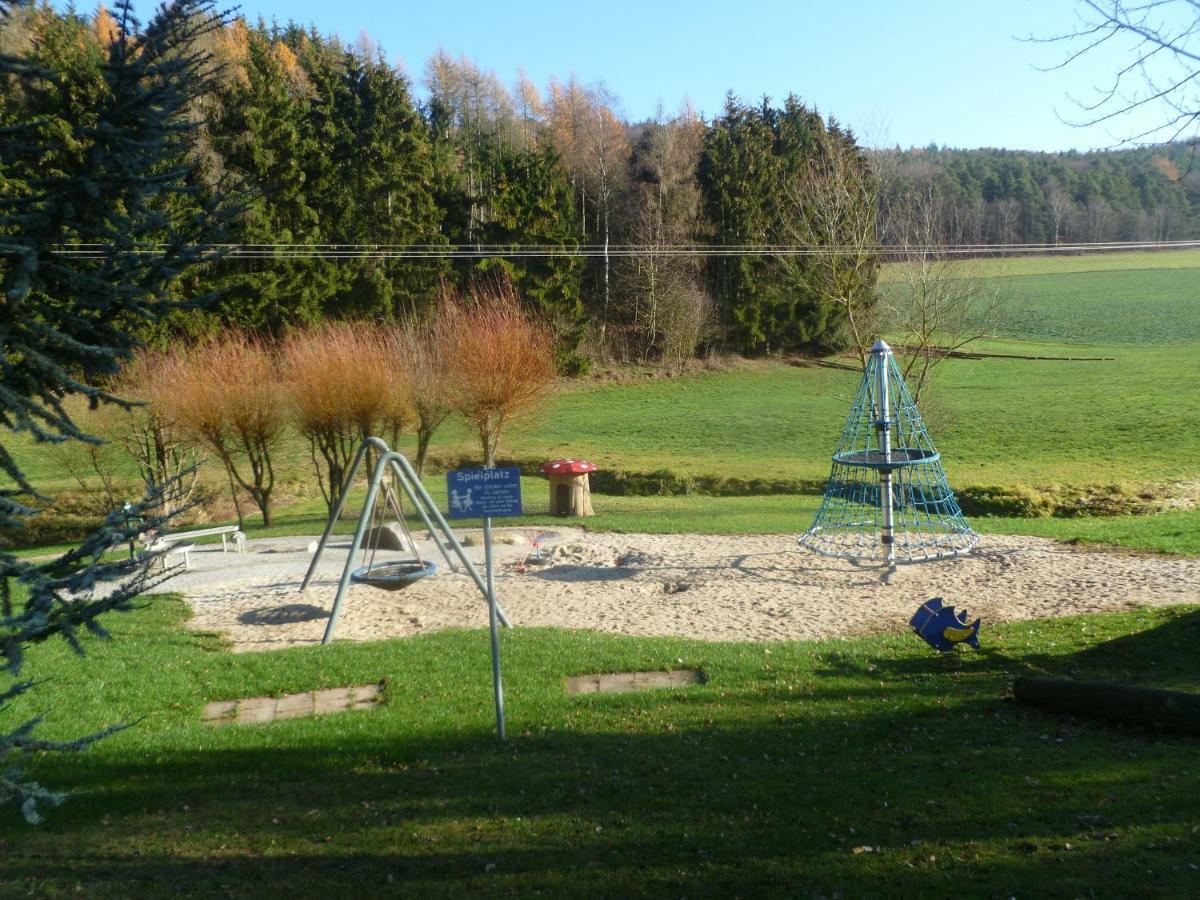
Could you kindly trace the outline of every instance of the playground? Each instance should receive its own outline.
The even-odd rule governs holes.
[[[462,543],[479,548],[479,538],[460,543],[405,457],[376,437],[363,442],[319,542],[274,541],[234,570],[217,562],[170,582],[193,605],[196,627],[226,635],[238,649],[258,650],[331,639],[340,621],[343,636],[372,640],[482,624],[480,564],[498,564],[497,599],[521,624],[607,631],[630,635],[764,641],[847,636],[901,630],[914,606],[934,595],[949,594],[990,622],[1187,603],[1200,592],[1200,559],[1138,556],[1077,549],[1032,537],[994,536],[983,546],[962,515],[931,437],[885,341],[873,346],[835,454],[822,505],[798,543],[786,536],[660,535],[587,533],[579,529],[515,530],[504,535],[500,557],[491,556],[490,519],[485,519],[484,554],[471,559]],[[369,449],[378,456],[352,542],[343,548],[332,536]],[[367,534],[380,534],[388,508],[394,513],[403,560],[378,560]],[[448,491],[451,515],[471,514],[471,487]],[[427,528],[420,542],[406,521],[404,495]],[[520,512],[518,470],[507,470],[518,499],[496,513]],[[473,475],[502,476],[506,470],[476,470]],[[437,578],[439,554],[448,570]],[[454,485],[465,473],[450,473]]]
[[[909,631],[908,619],[923,600],[943,594],[984,619],[984,629],[991,623],[1194,602],[1200,594],[1200,559],[1090,550],[1032,537],[987,535],[973,554],[890,569],[815,555],[787,535],[663,535],[597,533],[566,527],[548,529],[542,550],[552,564],[536,567],[524,565],[535,531],[500,529],[496,545],[498,598],[517,628],[548,626],[644,636],[676,636],[725,641],[771,641]],[[311,557],[305,537],[252,540],[246,554],[222,554],[218,545],[191,553],[191,569],[162,584],[161,591],[184,595],[194,614],[187,624],[200,631],[220,633],[240,652],[320,643],[345,561],[348,539],[328,548],[307,591],[297,591]],[[423,634],[450,628],[481,628],[487,625],[487,609],[470,577],[443,570],[401,591],[389,592],[362,585],[351,585],[338,625],[337,639],[359,641]],[[474,562],[483,561],[478,529],[459,529]],[[418,552],[430,559],[436,552],[418,529]]]

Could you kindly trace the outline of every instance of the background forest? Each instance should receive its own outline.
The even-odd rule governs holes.
[[[204,181],[173,200],[178,218],[232,198],[240,211],[226,226],[225,242],[256,247],[191,270],[179,294],[218,293],[216,304],[170,316],[143,337],[160,345],[175,334],[198,336],[228,324],[276,338],[293,326],[348,316],[393,319],[426,309],[444,286],[496,275],[510,281],[555,330],[561,369],[576,374],[594,357],[678,364],[711,348],[749,354],[845,350],[862,340],[854,315],[874,307],[880,246],[1166,240],[1195,236],[1200,218],[1200,178],[1184,145],[1097,153],[1042,154],[996,150],[863,150],[850,130],[792,96],[779,105],[729,98],[710,121],[689,108],[630,123],[604,86],[554,81],[543,88],[522,77],[510,87],[468,59],[439,54],[427,63],[421,103],[411,82],[365,37],[352,47],[294,24],[280,26],[236,20],[203,38],[220,70],[193,112],[205,123],[197,145]],[[0,51],[33,57],[68,80],[63,109],[78,116],[96,90],[98,66],[117,28],[103,7],[94,16],[24,6],[2,23]],[[837,248],[831,257],[725,252],[780,245]],[[28,113],[16,88],[0,91],[0,115],[12,121]],[[679,253],[696,244],[716,252]]]

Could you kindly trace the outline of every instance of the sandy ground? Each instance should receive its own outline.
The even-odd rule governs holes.
[[[676,635],[712,640],[778,640],[907,630],[909,617],[924,600],[936,596],[989,622],[1200,602],[1200,559],[1089,551],[1032,537],[986,536],[969,556],[886,569],[823,558],[797,546],[793,536],[724,536],[588,533],[564,527],[548,534],[544,547],[554,562],[544,567],[522,566],[532,532],[504,532],[513,543],[497,545],[497,595],[515,625],[581,628],[635,635]],[[195,612],[192,627],[225,635],[237,650],[261,650],[320,642],[346,557],[346,548],[326,550],[310,588],[301,594],[298,587],[310,560],[309,537],[251,541],[244,555],[203,547],[192,553],[191,571],[172,577],[157,590],[183,593]],[[487,624],[487,607],[469,575],[450,573],[432,543],[419,542],[422,557],[439,561],[439,573],[401,591],[390,592],[353,585],[337,626],[336,639],[362,640],[411,635],[452,627],[481,627]],[[467,554],[480,561],[483,551],[476,545]],[[380,551],[379,561],[406,554]]]

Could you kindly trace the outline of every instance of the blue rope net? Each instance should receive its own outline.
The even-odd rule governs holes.
[[[949,485],[937,451],[888,346],[880,340],[873,349],[832,462],[832,468],[821,506],[811,528],[799,538],[799,543],[823,555],[868,562],[891,563],[916,562],[967,553],[979,540],[968,525]]]

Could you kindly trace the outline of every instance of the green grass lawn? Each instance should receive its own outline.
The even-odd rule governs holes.
[[[987,351],[1020,355],[1113,357],[1110,361],[950,360],[942,366],[923,409],[953,486],[1147,485],[1200,479],[1200,301],[1193,286],[1200,283],[1200,251],[979,261],[980,271],[997,277],[1007,315],[1001,338],[983,346]],[[502,444],[501,455],[527,461],[581,455],[609,471],[646,472],[665,470],[681,476],[823,482],[858,379],[853,373],[763,362],[728,371],[628,383],[573,381],[538,417],[511,426]],[[592,527],[655,531],[791,531],[805,526],[816,498],[658,498],[602,497]],[[984,523],[983,527],[1100,540],[1144,548],[1195,547],[1195,538],[1167,533],[1195,520],[1184,514],[1161,520],[1117,520],[1103,525],[1081,520]],[[279,526],[311,530],[320,513],[307,445],[293,435],[277,452]],[[18,440],[6,442],[35,483],[49,491],[73,487],[57,452]],[[434,452],[442,462],[478,459],[475,439],[453,419],[435,437]],[[224,478],[212,461],[206,477],[218,491]],[[539,499],[545,490],[534,483],[526,495]],[[440,473],[427,480],[440,486]]]
[[[1100,349],[1088,355],[1117,356],[1113,362],[1067,362],[996,359],[945,361],[925,414],[953,484],[1027,484],[1147,481],[1194,477],[1200,467],[1200,431],[1192,426],[1200,410],[1196,345]],[[642,471],[664,468],[683,473],[769,478],[824,479],[858,380],[854,373],[823,369],[800,369],[778,364],[737,371],[627,385],[607,385],[567,392],[534,424],[514,429],[505,447],[516,456],[582,455],[603,467]],[[1038,345],[1045,355],[1078,353],[1059,345]],[[1029,345],[1003,344],[990,347],[1008,352],[1026,352]]]
[[[953,484],[1149,481],[1194,476],[1200,468],[1200,431],[1193,426],[1200,414],[1198,347],[1191,344],[1152,347],[1098,347],[1088,354],[1117,356],[1114,362],[1066,362],[995,359],[945,361],[925,413]],[[680,473],[755,478],[824,479],[858,380],[855,373],[763,363],[745,369],[630,384],[573,384],[534,419],[512,426],[502,443],[501,454],[528,460],[582,455],[605,468],[633,471],[671,470]],[[58,488],[71,486],[55,454],[15,441],[12,446],[36,483]],[[278,468],[285,483],[307,485],[314,480],[306,444],[294,437],[282,447]],[[475,442],[458,423],[449,423],[434,440],[437,453],[444,458],[479,457]],[[1037,345],[1036,351],[1048,355],[1078,353],[1061,345]],[[988,349],[1012,352],[1030,351],[1027,344],[994,343]],[[219,483],[217,463],[208,462],[210,476]]]
[[[494,520],[498,527],[533,529],[569,526],[590,530],[634,533],[755,534],[800,534],[810,526],[822,499],[819,495],[772,495],[737,497],[715,497],[702,495],[654,496],[594,496],[595,517],[565,520],[545,513],[548,497],[546,481],[534,478],[521,479],[526,514],[519,518]],[[1028,534],[1057,540],[1118,546],[1150,552],[1200,555],[1200,509],[1168,511],[1151,516],[1040,518],[971,517],[970,525],[983,534]],[[272,528],[248,527],[251,538],[321,534],[328,519],[319,500],[289,507]],[[445,509],[445,482],[439,478],[426,482],[438,507]],[[342,520],[335,529],[340,534],[353,533],[354,520]],[[349,506],[359,508],[361,493],[354,493]],[[414,528],[420,528],[420,521],[410,513],[409,518]]]
[[[975,277],[1002,278],[1028,275],[1059,274],[1156,269],[1200,269],[1200,248],[1183,250],[1082,253],[1071,255],[1044,253],[1005,257],[964,258],[952,264],[952,268]],[[880,282],[886,284],[899,280],[903,274],[901,266],[886,264],[881,269]]]
[[[1019,707],[1006,698],[1011,675],[1031,672],[1196,690],[1200,607],[985,626],[984,649],[940,657],[909,634],[817,642],[721,644],[521,628],[503,634],[510,742],[494,738],[486,631],[456,631],[397,641],[229,655],[215,639],[182,630],[183,603],[163,599],[135,613],[110,618],[116,641],[89,640],[83,661],[56,642],[34,648],[27,674],[53,678],[10,710],[4,727],[22,714],[46,711],[45,736],[65,737],[118,720],[136,724],[77,756],[46,755],[32,772],[45,784],[75,792],[41,827],[27,827],[10,808],[0,811],[0,896],[459,896],[469,893],[559,896],[1195,896],[1200,890],[1200,786],[1195,739],[1107,726]],[[251,726],[204,726],[197,721],[206,700],[383,681],[385,703],[377,710]],[[562,681],[574,673],[700,668],[708,683],[679,690],[567,697]]]
[[[1164,268],[1011,276],[998,280],[1001,309],[997,324],[997,334],[1021,340],[1108,345],[1176,344],[1200,341],[1200,269]]]

